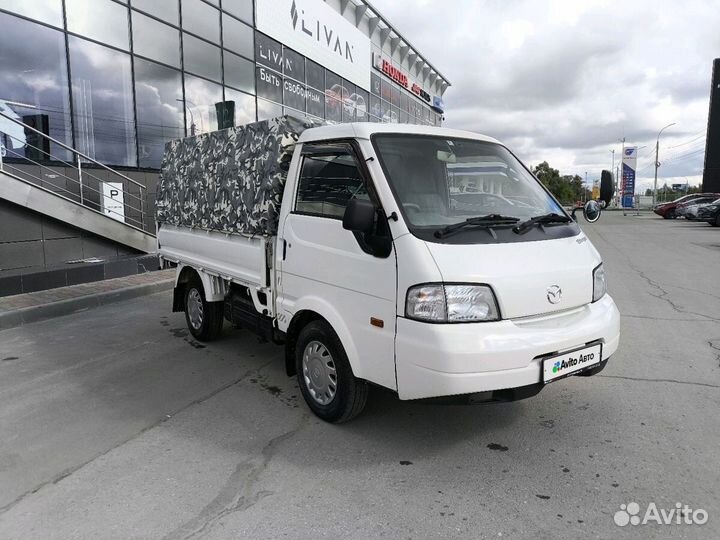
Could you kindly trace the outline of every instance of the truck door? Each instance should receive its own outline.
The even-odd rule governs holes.
[[[280,225],[279,240],[281,274],[277,302],[280,317],[288,320],[301,310],[312,310],[326,318],[341,339],[356,377],[396,390],[394,351],[396,296],[396,258],[389,235],[384,250],[373,249],[360,234],[343,229],[342,220],[347,204],[354,198],[370,199],[380,208],[372,182],[359,150],[354,144],[344,142],[335,144],[305,144],[301,152],[297,180],[294,184],[291,209]]]

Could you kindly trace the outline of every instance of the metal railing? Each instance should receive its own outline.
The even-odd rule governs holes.
[[[0,111],[1,117],[24,128],[25,139],[0,131],[0,170],[14,175],[22,180],[51,192],[58,196],[148,234],[153,234],[145,228],[151,225],[146,212],[147,188],[140,183],[73,148],[51,137],[45,133]],[[37,143],[46,148],[39,148],[27,140],[28,132],[47,140],[47,144]],[[64,149],[71,157],[56,155],[57,148],[53,150],[51,144]],[[6,140],[17,141],[19,149],[9,148],[4,144]],[[39,167],[40,176],[33,174],[27,165]],[[122,209],[113,209],[120,201],[119,194],[122,194]],[[118,191],[109,197],[105,194],[105,189]],[[104,178],[99,177],[99,168],[106,174]],[[17,158],[12,163],[3,158]],[[62,167],[71,169],[63,172]],[[112,186],[103,186],[111,182]],[[117,184],[122,184],[119,190]]]

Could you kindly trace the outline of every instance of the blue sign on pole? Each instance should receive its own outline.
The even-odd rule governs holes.
[[[625,208],[630,208],[634,207],[633,200],[634,200],[636,176],[637,162],[637,147],[629,147],[624,149],[624,153],[622,159],[622,187],[621,191],[622,195],[621,205]]]

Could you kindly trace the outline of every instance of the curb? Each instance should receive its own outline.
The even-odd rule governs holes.
[[[174,285],[174,278],[157,282],[132,286],[115,290],[92,294],[42,305],[19,309],[0,314],[0,331],[31,323],[58,317],[92,309],[106,305],[160,292],[172,289]]]

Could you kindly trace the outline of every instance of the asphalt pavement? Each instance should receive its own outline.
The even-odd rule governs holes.
[[[704,225],[607,212],[595,225],[581,224],[604,258],[611,292],[623,315],[621,346],[602,373],[592,378],[574,377],[548,385],[538,396],[521,402],[462,406],[401,402],[389,392],[373,389],[365,412],[353,422],[339,426],[322,423],[308,412],[294,380],[285,376],[281,348],[262,342],[247,332],[227,327],[222,340],[205,345],[191,339],[182,314],[171,314],[171,293],[163,292],[0,332],[0,539],[47,539],[404,538],[719,538],[720,527],[720,229]],[[634,501],[642,518],[650,503],[667,512],[679,504],[707,512],[706,524],[615,525],[614,516]]]

